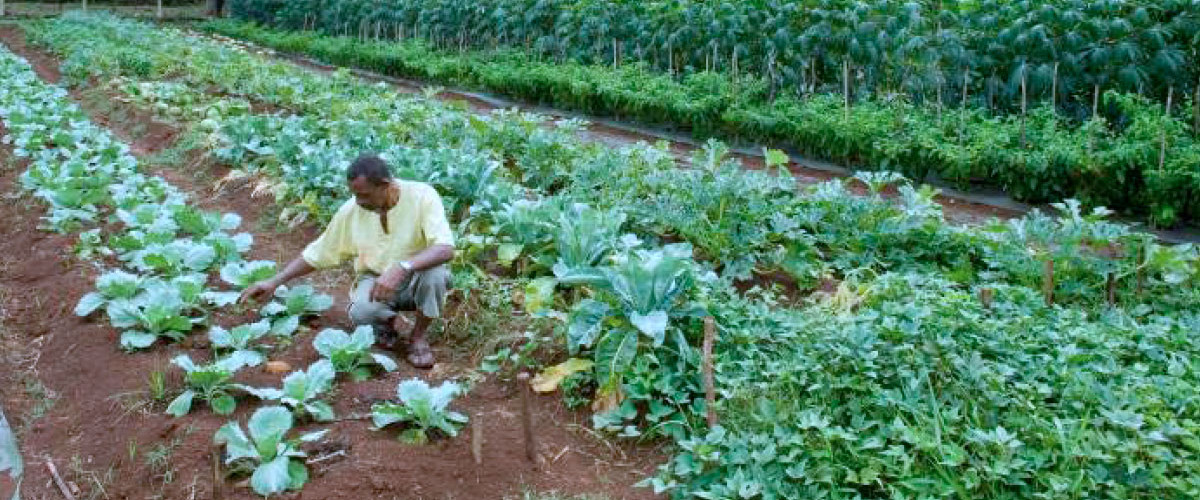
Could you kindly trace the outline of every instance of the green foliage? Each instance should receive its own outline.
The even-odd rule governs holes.
[[[334,419],[333,407],[327,402],[318,398],[331,389],[335,376],[335,372],[331,363],[323,359],[311,364],[307,370],[293,372],[283,379],[282,389],[266,388],[243,388],[249,393],[261,399],[279,401],[291,409],[297,417],[309,417],[318,421],[329,421]]]
[[[232,382],[233,374],[248,364],[242,356],[230,356],[205,365],[196,365],[187,354],[182,354],[172,359],[172,363],[184,370],[186,383],[188,388],[169,404],[166,413],[179,418],[190,412],[194,398],[198,397],[207,402],[215,413],[221,415],[231,414],[236,408],[236,400],[232,393],[240,387]]]
[[[213,443],[226,446],[225,465],[247,464],[254,469],[250,479],[250,486],[257,493],[265,497],[291,490],[299,490],[308,480],[308,473],[303,459],[306,455],[299,447],[301,443],[318,441],[328,431],[321,431],[305,434],[290,440],[285,438],[293,424],[292,414],[283,407],[264,407],[255,411],[248,423],[248,435],[237,422],[228,422],[214,434]]]
[[[424,444],[430,440],[430,432],[435,431],[450,437],[456,436],[460,427],[466,423],[468,419],[465,415],[448,409],[449,404],[462,392],[458,384],[448,381],[432,389],[424,380],[410,379],[400,382],[397,388],[399,403],[389,402],[372,405],[372,421],[377,430],[395,424],[403,424],[409,427],[400,434],[400,439],[411,444]]]
[[[366,380],[371,376],[371,366],[377,366],[386,371],[394,371],[398,366],[390,357],[381,354],[370,352],[374,339],[373,329],[369,326],[360,326],[351,334],[332,328],[321,331],[313,340],[313,346],[322,357],[329,361],[336,373],[348,373],[354,381]]]

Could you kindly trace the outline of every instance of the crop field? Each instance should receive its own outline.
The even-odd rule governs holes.
[[[637,63],[634,36],[668,13],[666,2],[621,2],[609,13],[584,0],[571,18],[542,16],[530,5],[523,30],[450,29],[449,9],[419,33],[433,2],[380,2],[397,17],[379,21],[363,2],[334,1],[303,16],[305,2],[231,2],[236,19],[173,27],[88,11],[0,25],[0,254],[0,398],[23,457],[22,498],[101,498],[924,499],[1200,499],[1200,248],[1170,243],[1112,218],[1106,203],[1164,226],[1195,218],[1200,145],[1184,111],[1196,60],[1178,26],[1161,39],[1177,45],[1179,65],[1126,81],[1120,63],[1096,86],[1086,58],[1074,66],[1039,52],[1037,64],[1054,64],[1053,91],[1017,78],[1050,104],[1037,107],[1011,94],[891,73],[882,49],[869,62],[857,49],[797,68],[795,48],[742,35],[667,49],[668,61]],[[377,348],[371,328],[353,329],[345,312],[352,271],[338,268],[280,289],[263,305],[236,301],[246,287],[281,270],[350,198],[344,167],[364,150],[378,152],[401,178],[427,182],[441,194],[457,243],[448,313],[432,333],[437,366],[421,372]],[[349,68],[488,89],[545,104],[803,146],[858,136],[817,155],[871,165],[846,178],[799,182],[787,153],[766,147],[761,164],[747,165],[726,143],[710,138],[683,157],[671,143],[589,141],[590,123],[510,109],[484,110],[444,96],[439,87],[417,92],[357,76]],[[963,183],[977,177],[1049,204],[1023,215],[957,224],[952,206],[911,167],[943,168],[927,151],[959,148]],[[680,93],[660,105],[717,106],[714,120],[625,112],[657,84],[714,86],[714,104]],[[580,27],[614,11],[644,24],[601,36]],[[1108,7],[1141,29],[1190,4],[1165,2],[1146,19],[1116,3]],[[346,66],[329,71],[293,62],[262,45]],[[747,122],[753,108],[764,125],[750,136],[725,125]],[[603,73],[612,82],[642,78],[643,85],[603,87],[588,79]],[[548,39],[547,26],[570,26],[580,39]],[[854,103],[825,87],[866,86]],[[554,94],[563,78],[587,82],[575,94]],[[768,2],[745,2],[742,13],[783,8]],[[781,134],[772,113],[787,114],[789,133]],[[836,3],[818,2],[833,25]]]

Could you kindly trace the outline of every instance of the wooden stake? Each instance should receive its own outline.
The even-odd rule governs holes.
[[[1117,303],[1116,288],[1116,284],[1117,282],[1115,273],[1111,272],[1107,274],[1106,290],[1107,290],[1106,296],[1107,302],[1110,307],[1115,307]]]
[[[533,425],[534,425],[530,397],[529,393],[531,388],[529,386],[530,376],[527,372],[521,372],[517,377],[521,397],[522,420],[525,442],[525,447],[526,457],[529,461],[537,463],[537,445]]]
[[[994,289],[988,287],[984,287],[979,290],[979,297],[984,309],[991,310],[994,297]]]
[[[1043,292],[1045,299],[1046,306],[1051,306],[1054,302],[1054,290],[1055,286],[1054,279],[1054,263],[1053,259],[1048,259],[1044,262],[1043,271]]]
[[[224,496],[223,492],[224,478],[222,470],[221,453],[220,445],[214,445],[211,450],[212,487],[212,500],[223,500]]]
[[[1139,297],[1142,295],[1145,286],[1146,276],[1144,265],[1148,257],[1147,253],[1146,244],[1143,244],[1139,249],[1139,258],[1137,259],[1136,288],[1136,293]]]
[[[45,464],[54,482],[64,497],[68,500],[75,500],[75,496],[71,492],[59,474],[56,468],[51,460],[47,460]]]
[[[472,428],[472,453],[474,460],[477,465],[482,465],[483,430],[480,413],[476,413],[473,417]]]
[[[703,381],[705,390],[706,408],[706,417],[707,423],[710,428],[716,426],[718,422],[718,418],[715,411],[715,385],[713,363],[713,350],[715,338],[715,324],[714,319],[710,316],[704,317],[704,336],[702,350],[702,361]]]

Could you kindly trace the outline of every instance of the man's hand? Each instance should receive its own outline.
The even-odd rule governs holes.
[[[389,303],[395,295],[397,289],[407,276],[408,271],[400,266],[396,265],[389,268],[384,274],[377,278],[371,292],[370,297],[371,301],[381,303]]]
[[[280,286],[275,280],[269,279],[254,284],[243,291],[239,298],[239,303],[244,303],[248,300],[263,302],[272,298],[275,290]]]

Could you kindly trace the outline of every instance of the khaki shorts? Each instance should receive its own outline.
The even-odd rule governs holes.
[[[351,291],[348,312],[351,321],[357,326],[386,324],[400,311],[418,311],[423,315],[430,318],[439,318],[447,293],[451,285],[451,273],[444,264],[435,267],[413,273],[399,285],[392,300],[388,303],[374,302],[370,300],[370,293],[378,276],[372,274],[363,274]]]

